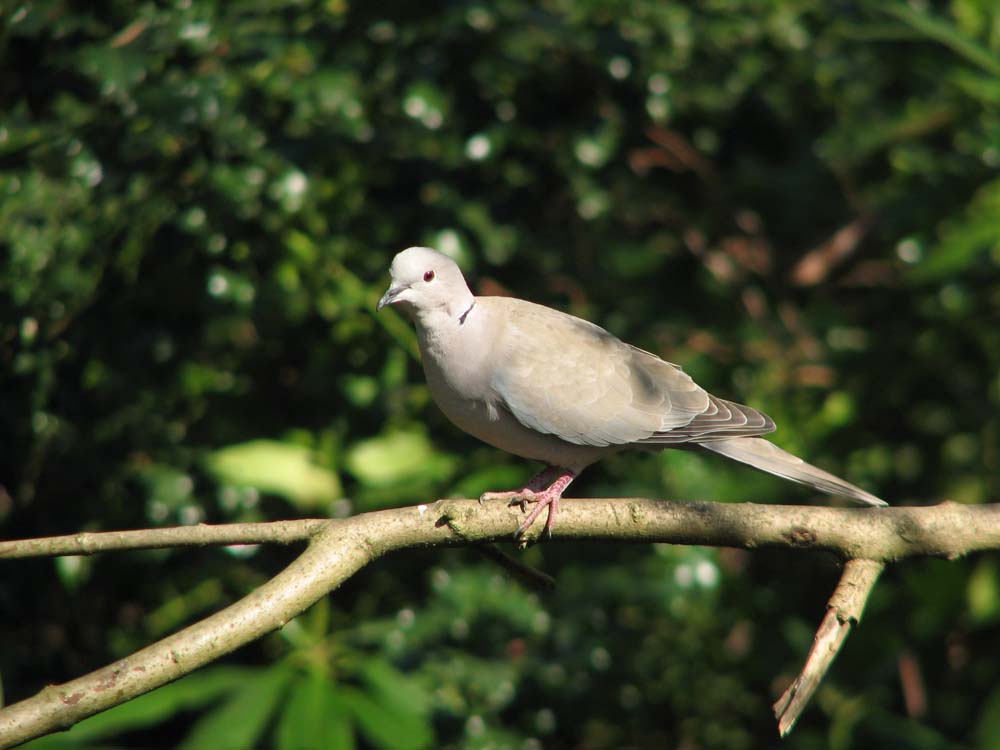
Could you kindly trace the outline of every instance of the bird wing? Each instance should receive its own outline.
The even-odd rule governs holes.
[[[755,410],[715,398],[702,389],[679,367],[623,342],[599,326],[555,310],[521,300],[505,298],[479,298],[488,313],[502,320],[492,354],[491,388],[494,400],[506,409],[525,427],[579,445],[605,446],[635,443],[674,444],[723,437],[760,434],[773,430],[773,422]]]

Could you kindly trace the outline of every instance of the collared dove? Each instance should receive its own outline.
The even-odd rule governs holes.
[[[395,255],[391,267],[391,284],[376,308],[394,305],[410,316],[416,328],[425,376],[434,401],[456,426],[489,444],[516,455],[543,462],[547,467],[519,491],[484,493],[483,500],[500,498],[516,503],[536,503],[515,534],[520,537],[547,506],[546,530],[551,532],[563,492],[583,469],[605,456],[633,447],[651,449],[670,447],[710,451],[832,495],[840,495],[871,505],[886,505],[883,500],[800,459],[759,436],[775,430],[773,420],[753,408],[717,398],[698,386],[680,367],[623,342],[597,325],[559,311],[515,298],[473,296],[457,264],[442,253],[426,247],[411,247]]]

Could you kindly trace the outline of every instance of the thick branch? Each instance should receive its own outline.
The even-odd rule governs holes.
[[[595,539],[753,548],[765,546],[828,550],[848,559],[857,558],[891,561],[912,556],[959,556],[975,551],[1000,549],[1000,504],[969,506],[949,502],[925,507],[847,508],[764,505],[741,503],[685,502],[631,498],[564,499],[553,539]],[[60,555],[83,555],[103,551],[170,547],[297,542],[312,538],[329,520],[310,519],[267,523],[191,526],[116,532],[89,532],[56,537],[0,542],[0,559]],[[380,511],[356,517],[351,522],[367,519],[375,526],[391,518],[406,518],[414,524],[412,546],[510,540],[518,509],[499,503],[484,503],[469,499],[447,499],[434,504]],[[427,513],[444,519],[459,533],[445,541],[437,537],[428,540],[417,518],[428,519]]]
[[[431,505],[380,511],[322,525],[318,532],[306,521],[301,533],[313,535],[306,551],[282,572],[237,603],[116,663],[0,710],[0,746],[14,745],[55,730],[68,728],[82,719],[165,684],[277,628],[309,607],[368,563],[388,551],[427,546],[454,546],[510,539],[521,512],[502,503],[480,503],[475,500],[443,500]],[[852,509],[697,502],[681,503],[634,499],[564,500],[555,539],[602,539],[744,547],[777,546],[828,550],[845,557],[884,561],[918,555],[958,556],[974,550],[1000,549],[1000,506],[964,506],[952,503],[922,508]],[[271,530],[259,536],[227,537],[223,526],[215,543],[232,544],[290,539]],[[205,544],[207,526],[172,530],[180,543]],[[77,554],[94,550],[87,546],[52,547],[41,554]]]

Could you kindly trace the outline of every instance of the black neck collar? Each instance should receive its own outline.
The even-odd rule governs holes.
[[[475,305],[475,298],[472,302],[466,311],[459,316],[459,321],[460,325],[464,325],[467,317],[474,307]]]

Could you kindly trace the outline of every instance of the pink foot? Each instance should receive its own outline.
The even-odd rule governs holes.
[[[544,530],[550,535],[558,512],[559,502],[563,493],[576,476],[574,472],[557,467],[548,467],[532,478],[521,490],[501,492],[486,492],[480,497],[481,501],[492,500],[504,500],[512,504],[520,504],[523,511],[528,503],[536,504],[515,532],[515,539],[520,538],[536,520],[545,508],[549,508]]]

